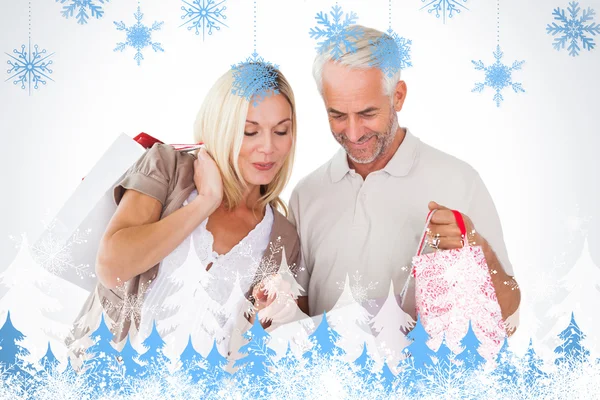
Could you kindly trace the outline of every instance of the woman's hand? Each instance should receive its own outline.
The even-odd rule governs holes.
[[[214,207],[213,211],[221,204],[223,196],[223,185],[220,172],[215,162],[205,149],[201,148],[197,154],[197,158],[194,162],[194,182],[198,191],[199,197],[204,201],[210,202]]]
[[[253,298],[255,299],[254,308],[255,312],[250,315],[249,322],[253,324],[257,312],[259,312],[264,309],[271,305],[275,300],[277,296],[277,290],[272,290],[274,289],[272,284],[270,284],[274,277],[270,276],[272,277],[268,277],[259,283],[254,286],[252,293]],[[264,329],[270,326],[271,320],[262,320],[261,323]]]

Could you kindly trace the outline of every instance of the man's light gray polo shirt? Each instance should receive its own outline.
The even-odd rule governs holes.
[[[392,279],[396,294],[400,293],[409,275],[411,260],[415,254],[428,211],[428,201],[435,201],[449,208],[458,210],[471,218],[477,231],[489,242],[506,272],[513,276],[513,270],[509,260],[498,215],[491,197],[478,173],[468,164],[422,142],[407,129],[405,138],[394,156],[382,170],[369,174],[365,180],[349,167],[345,151],[341,148],[332,159],[299,182],[290,198],[290,219],[296,226],[300,236],[304,269],[296,278],[308,294],[310,315],[317,315],[332,309],[341,293],[347,273],[350,277],[350,283],[354,284],[353,276],[361,275],[361,287],[376,286],[368,291],[368,298],[379,299],[387,297]],[[404,311],[414,314],[414,304],[403,304]]]

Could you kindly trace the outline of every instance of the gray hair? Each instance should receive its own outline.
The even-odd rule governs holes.
[[[354,44],[356,51],[345,53],[336,59],[331,55],[332,45],[319,51],[313,63],[313,76],[322,97],[323,93],[323,80],[322,75],[324,66],[327,62],[332,61],[348,67],[352,69],[361,69],[380,68],[380,64],[373,56],[373,50],[374,44],[381,40],[394,40],[388,35],[378,30],[358,25],[352,25],[347,29],[355,29],[359,31],[358,40],[351,37],[347,39]],[[401,69],[399,68],[391,77],[382,71],[384,92],[386,96],[393,96],[397,84],[401,78]]]

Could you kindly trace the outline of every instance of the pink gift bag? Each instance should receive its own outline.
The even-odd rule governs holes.
[[[470,320],[474,332],[481,344],[477,352],[487,360],[493,359],[499,350],[507,333],[482,247],[469,245],[464,221],[461,213],[453,211],[463,238],[463,248],[438,251],[428,254],[422,254],[428,227],[435,210],[429,213],[416,255],[412,261],[412,273],[415,280],[415,299],[416,311],[420,316],[421,322],[431,338],[427,345],[434,350],[438,349],[445,333],[446,343],[456,355],[463,350],[460,342],[467,332]]]

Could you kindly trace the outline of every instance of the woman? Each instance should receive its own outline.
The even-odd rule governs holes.
[[[193,155],[176,151],[168,145],[156,144],[130,169],[115,188],[115,200],[118,206],[100,243],[96,267],[99,283],[84,306],[67,344],[75,356],[80,358],[91,343],[88,335],[99,326],[101,314],[114,335],[115,348],[121,349],[128,334],[134,343],[142,341],[150,332],[154,321],[167,342],[170,352],[178,355],[188,342],[181,337],[213,338],[219,341],[221,353],[226,353],[228,337],[237,323],[235,314],[228,316],[218,312],[220,308],[246,311],[243,301],[231,306],[238,288],[251,300],[258,298],[256,309],[263,309],[271,300],[260,287],[264,278],[276,272],[284,253],[289,266],[299,265],[299,243],[296,231],[279,210],[286,214],[286,207],[279,197],[291,174],[296,140],[296,116],[293,92],[285,77],[277,70],[277,90],[256,105],[232,93],[234,80],[232,71],[228,71],[211,88],[198,114],[195,126],[195,142],[204,142],[205,148]],[[189,324],[200,325],[201,329],[186,329]],[[206,348],[206,340],[193,345]],[[167,341],[168,334],[179,339]]]

